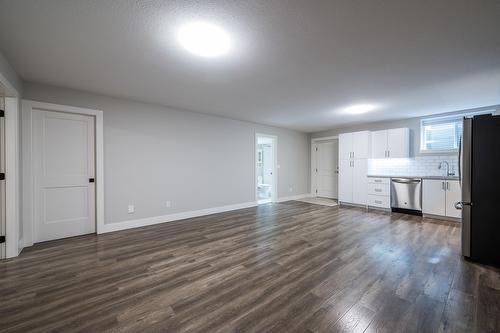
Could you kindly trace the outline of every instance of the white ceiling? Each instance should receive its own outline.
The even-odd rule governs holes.
[[[295,0],[224,1],[106,0],[0,0],[0,49],[24,80],[57,85],[162,105],[306,131],[314,131],[376,120],[395,119],[500,104],[500,0],[341,0]],[[173,32],[180,24],[193,19],[201,19],[219,24],[229,32],[236,44],[232,54],[218,59],[198,58],[187,53],[176,44]],[[376,103],[381,109],[365,115],[348,115],[341,113],[344,107],[359,103]]]

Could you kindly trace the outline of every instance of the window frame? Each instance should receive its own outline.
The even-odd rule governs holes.
[[[457,114],[442,116],[428,117],[420,119],[420,143],[419,150],[421,154],[433,154],[454,153],[458,152],[459,148],[445,149],[425,149],[424,123],[431,120],[436,121],[440,121],[440,120],[444,121],[448,120],[451,122],[455,122],[460,119],[466,117],[470,117],[478,115],[489,114],[493,114],[497,111],[489,109],[490,110],[485,110],[473,112]]]

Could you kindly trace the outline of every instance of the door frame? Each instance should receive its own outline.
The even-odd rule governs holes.
[[[258,155],[257,157],[258,138],[263,137],[272,139],[273,149],[273,175],[272,194],[270,202],[272,203],[277,202],[278,196],[277,190],[278,188],[278,166],[277,161],[278,161],[277,157],[278,153],[278,137],[274,135],[259,133],[255,132],[254,157],[254,186],[255,200],[257,204],[259,204],[258,193],[257,189],[258,183],[257,167],[257,163]]]
[[[22,199],[23,205],[23,246],[32,246],[34,242],[33,206],[34,200],[33,183],[34,175],[32,163],[33,159],[32,143],[33,119],[33,112],[37,112],[37,109],[72,114],[77,114],[89,116],[94,116],[95,120],[95,203],[96,233],[100,234],[104,232],[104,173],[103,130],[103,111],[99,110],[77,107],[48,103],[29,100],[22,100],[22,149],[23,154],[22,158],[23,164],[23,195]]]
[[[18,91],[0,71],[0,83],[5,90],[4,100],[5,122],[5,135],[4,139],[5,157],[5,233],[6,240],[5,243],[5,258],[17,257],[22,249],[22,245],[19,241],[20,233],[20,187],[19,166],[20,158],[19,127],[20,109],[19,97],[20,95]]]
[[[315,145],[319,142],[335,140],[339,140],[338,134],[337,136],[320,137],[311,139],[311,150],[310,171],[311,169],[310,178],[311,190],[310,190],[312,197],[317,197],[316,188],[316,175],[315,171],[316,165],[316,154]],[[338,196],[338,180],[337,182],[337,198]]]

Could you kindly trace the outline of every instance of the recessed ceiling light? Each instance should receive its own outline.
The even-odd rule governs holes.
[[[231,49],[231,40],[228,34],[223,29],[216,25],[207,22],[199,21],[195,22],[187,23],[180,28],[177,33],[177,40],[186,50],[198,56],[210,58],[224,55]]]
[[[377,108],[375,105],[367,104],[358,104],[345,108],[344,111],[345,113],[352,114],[361,114],[375,110]]]

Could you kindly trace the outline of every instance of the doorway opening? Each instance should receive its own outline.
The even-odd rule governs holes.
[[[276,152],[277,142],[277,137],[263,134],[256,134],[256,197],[258,204],[262,204],[276,201],[277,193],[277,179],[276,174],[277,156]]]
[[[312,192],[314,197],[338,200],[338,176],[339,172],[338,145],[338,138],[332,138],[330,139],[326,139],[313,141],[312,146],[312,187],[313,185]]]

